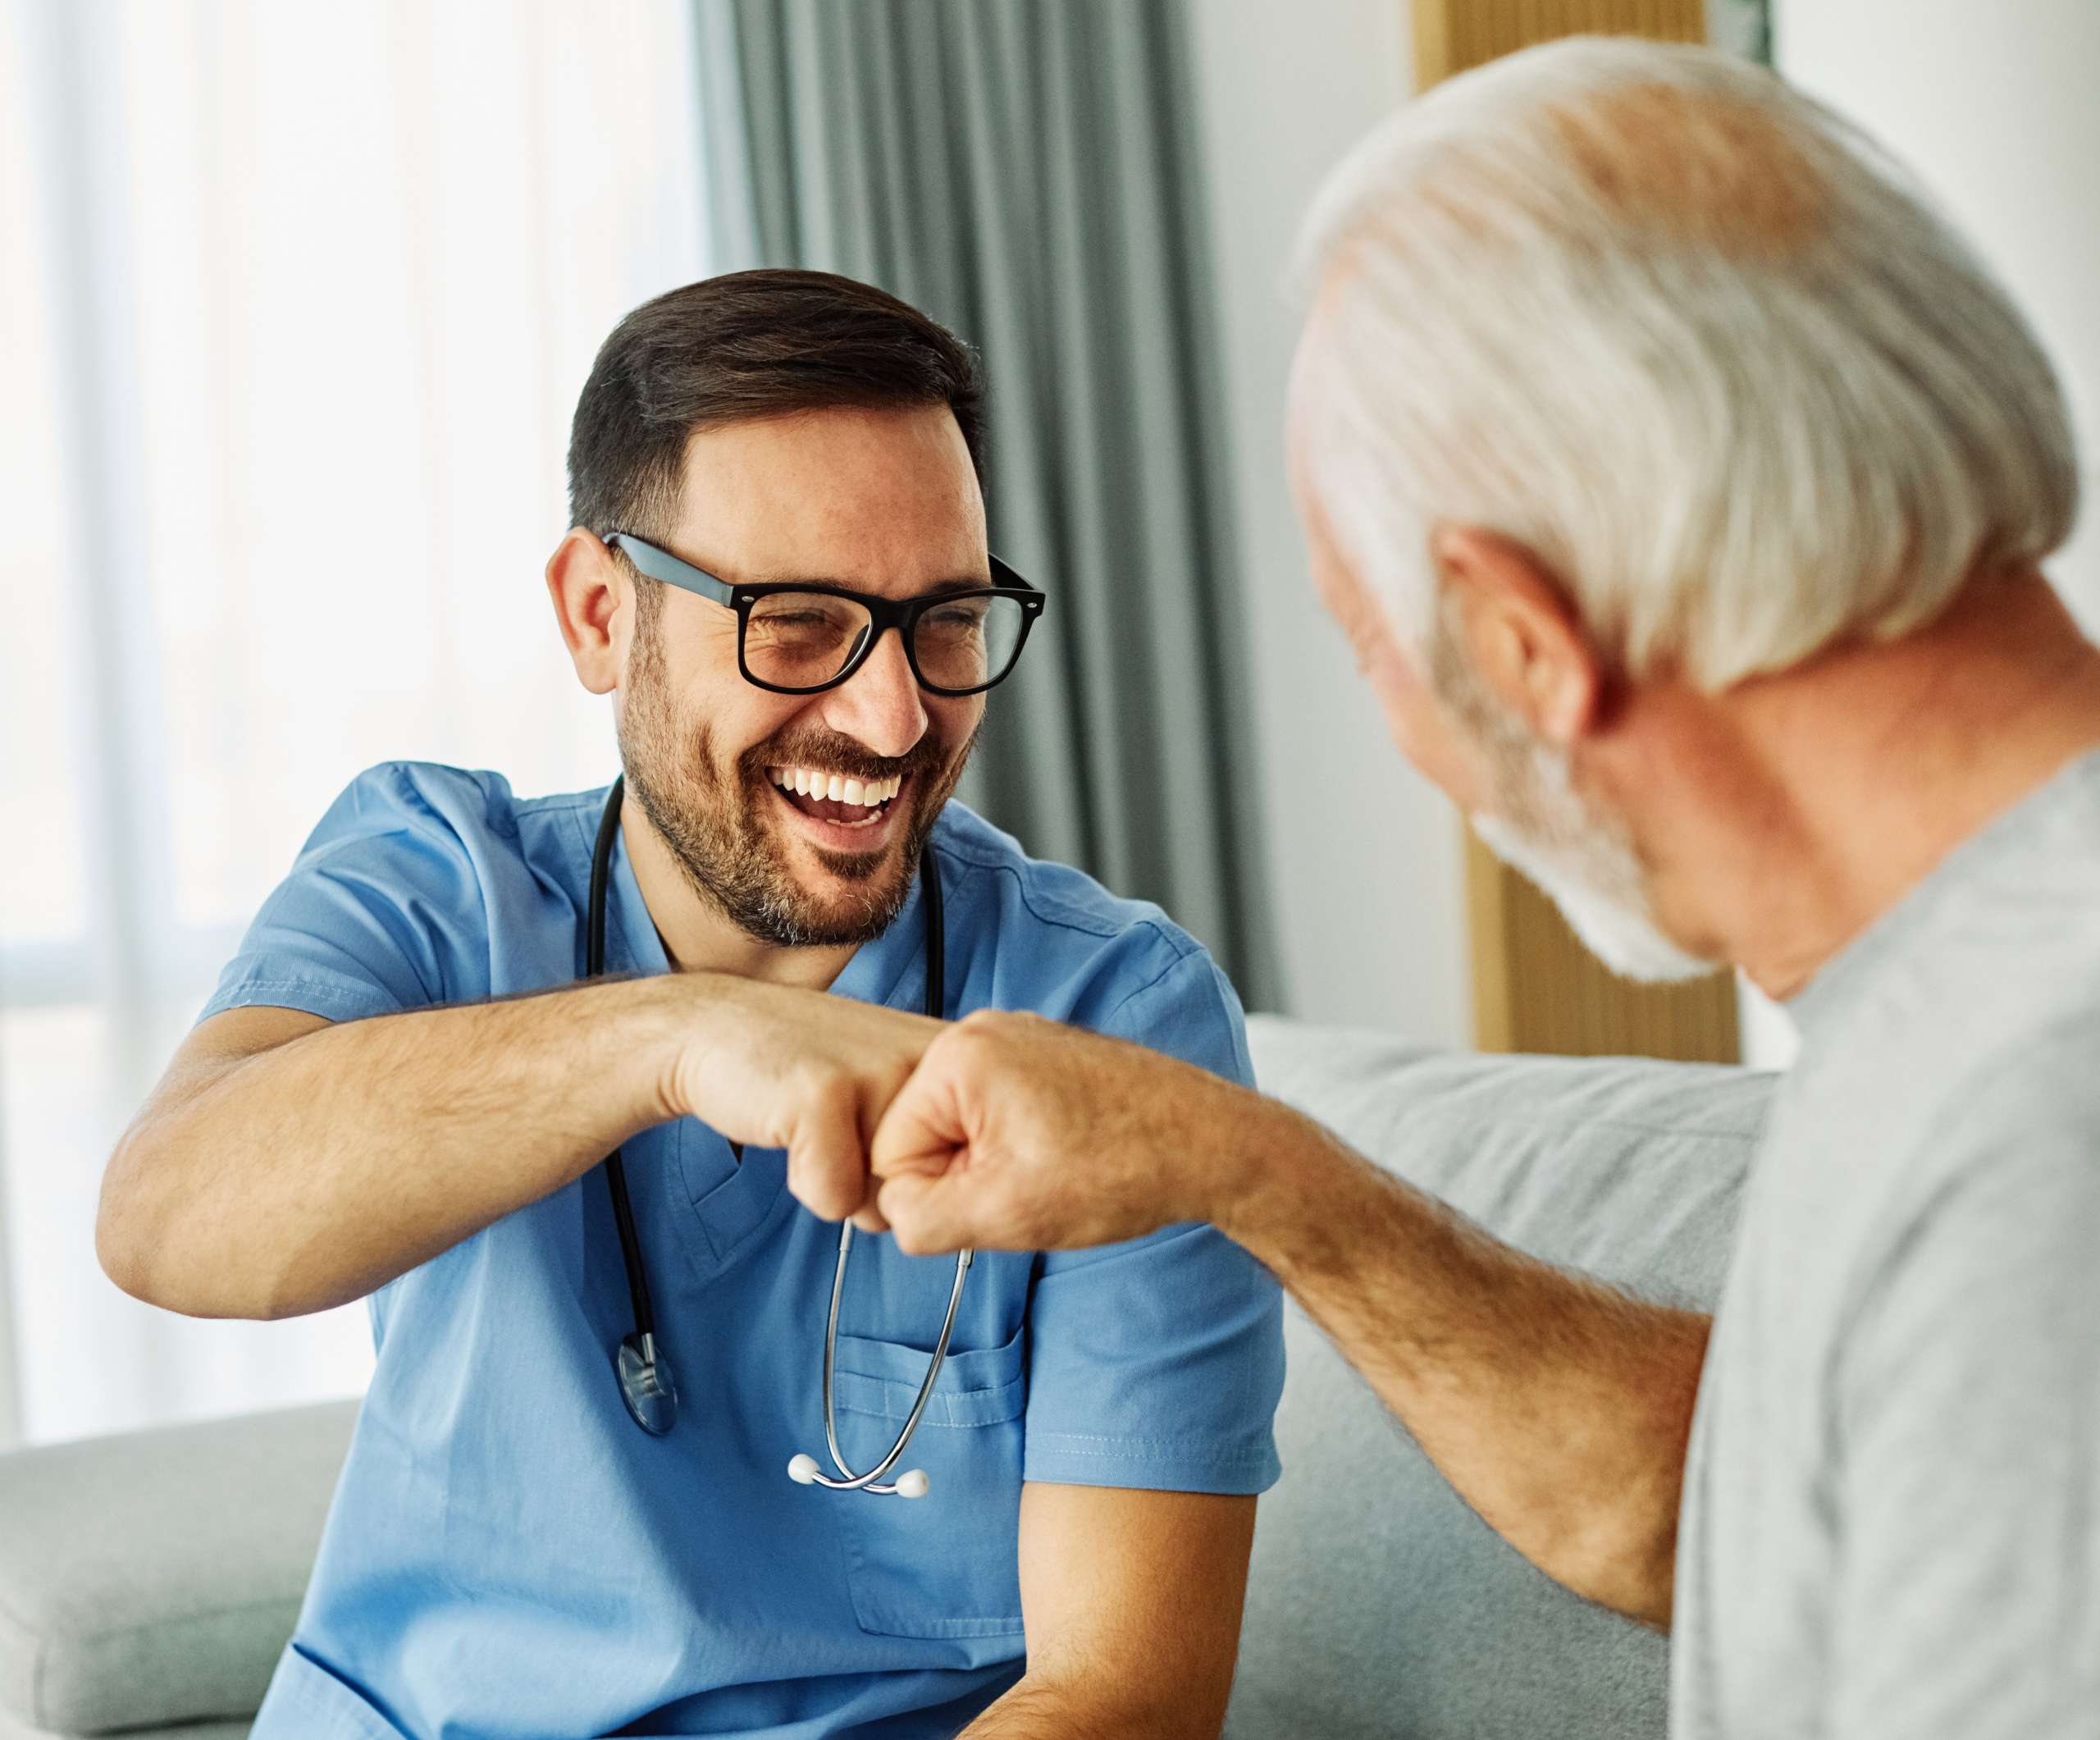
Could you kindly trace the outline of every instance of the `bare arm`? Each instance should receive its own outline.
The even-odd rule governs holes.
[[[1024,1487],[1020,1517],[1020,1575],[1028,1663],[1023,1679],[966,1731],[966,1740],[1215,1740],[1222,1725],[1235,1665],[1256,1506],[1253,1498],[1029,1482]]]
[[[1657,1625],[1668,1624],[1683,1460],[1709,1329],[1705,1317],[1644,1304],[1506,1247],[1437,1200],[1372,1167],[1324,1129],[1276,1103],[1143,1049],[1021,1016],[971,1017],[932,1047],[876,1136],[882,1209],[906,1249],[930,1252],[965,1244],[1036,1249],[1108,1243],[1182,1220],[1209,1220],[1264,1262],[1332,1337],[1463,1497],[1533,1563],[1582,1595]]]
[[[1655,1306],[1513,1249],[1438,1200],[1371,1166],[1313,1121],[1267,1101],[1243,1112],[1248,1184],[1218,1204],[1218,1225],[1270,1267],[1361,1372],[1460,1494],[1526,1557],[1579,1594],[1660,1628],[1669,1626],[1683,1463],[1710,1324],[1703,1315]]]
[[[320,1310],[365,1295],[499,1218],[571,1181],[641,1129],[691,1112],[737,1139],[788,1149],[798,1192],[842,1215],[861,1207],[863,1145],[878,1114],[936,1027],[915,1017],[719,975],[689,974],[578,987],[515,1000],[423,1010],[336,1025],[294,1010],[256,1007],[215,1016],[192,1033],[111,1158],[103,1181],[97,1246],[106,1271],[136,1297],[193,1315],[275,1318]]]

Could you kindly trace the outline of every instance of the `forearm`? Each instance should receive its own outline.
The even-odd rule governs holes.
[[[1646,1304],[1504,1245],[1445,1204],[1368,1164],[1319,1126],[1274,1103],[1235,1091],[1203,1123],[1230,1147],[1228,1160],[1208,1176],[1203,1214],[1264,1263],[1335,1342],[1459,1491],[1502,1535],[1551,1576],[1589,1598],[1659,1626],[1668,1625],[1683,1460],[1710,1327],[1705,1317]]]
[[[100,1239],[107,1263],[126,1286],[157,1304],[195,1315],[274,1317],[312,1313],[360,1296],[582,1174],[622,1140],[673,1114],[665,1100],[666,1062],[694,1001],[674,980],[652,979],[577,988],[513,1001],[424,1010],[328,1026],[230,1063],[201,1083],[149,1103],[113,1155],[105,1181]]]
[[[962,1732],[961,1740],[1217,1740],[1223,1719],[1201,1713],[1192,1715],[1183,1701],[1167,1696],[1148,1696],[1142,1688],[1127,1688],[1119,1693],[1103,1687],[1025,1678]]]
[[[1066,1701],[1056,1691],[1033,1683],[1025,1677],[962,1732],[961,1740],[1091,1740],[1093,1730],[1075,1728],[1071,1723]]]

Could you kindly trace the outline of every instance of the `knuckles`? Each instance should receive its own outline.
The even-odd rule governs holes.
[[[979,1043],[1011,1038],[1039,1018],[1023,1012],[984,1008],[972,1012],[955,1025],[954,1031],[959,1035]]]
[[[1032,1014],[998,1010],[978,1010],[962,1018],[942,1039],[948,1049],[961,1055],[971,1070],[984,1073],[1018,1062],[1039,1035],[1056,1025]]]

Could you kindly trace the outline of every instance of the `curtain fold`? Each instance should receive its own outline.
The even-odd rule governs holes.
[[[998,693],[963,796],[1039,854],[1079,864],[1120,893],[1154,899],[1213,949],[1252,1007],[1273,1007],[1281,993],[1267,908],[1239,575],[1230,522],[1217,337],[1185,28],[1179,0],[699,0],[703,43],[734,39],[734,58],[702,69],[719,98],[735,83],[758,262],[835,271],[882,285],[950,326],[983,353],[989,379],[988,506],[994,548],[1053,597],[1020,670]]]
[[[1769,0],[1706,0],[1705,9],[1709,43],[1770,66],[1773,61],[1773,41]]]

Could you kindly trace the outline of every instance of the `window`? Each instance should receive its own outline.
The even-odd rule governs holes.
[[[609,715],[577,685],[555,633],[540,573],[564,525],[567,419],[598,343],[628,308],[705,272],[709,226],[689,7],[664,0],[606,11],[541,0],[410,0],[321,8],[256,0],[31,0],[0,36],[0,336],[11,413],[0,422],[0,1134],[13,1398],[32,1441],[358,1391],[370,1368],[363,1308],[291,1324],[196,1323],[135,1304],[101,1276],[91,1239],[101,1166],[258,907],[331,797],[361,767],[397,755],[499,768],[528,792],[600,784],[615,768]]]

